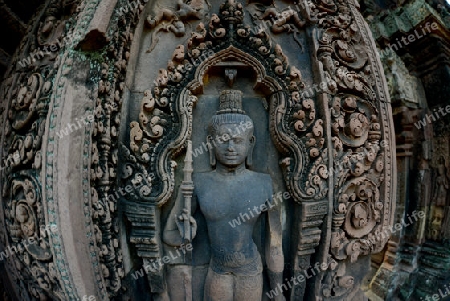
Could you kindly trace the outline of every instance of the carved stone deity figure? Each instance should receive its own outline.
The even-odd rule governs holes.
[[[253,122],[242,109],[242,92],[237,90],[224,90],[220,95],[220,109],[212,118],[209,127],[210,162],[214,170],[207,172],[193,174],[194,189],[191,210],[193,215],[199,209],[205,218],[211,252],[211,257],[204,287],[204,301],[224,300],[233,301],[261,301],[263,292],[263,265],[262,258],[252,237],[253,230],[259,217],[267,212],[267,216],[265,256],[271,288],[281,285],[284,262],[282,247],[282,233],[280,210],[272,201],[273,189],[270,175],[253,171],[247,168],[252,165],[252,151],[255,144],[253,133]],[[164,242],[172,246],[178,246],[182,244],[185,231],[185,221],[189,221],[192,231],[192,237],[196,236],[197,222],[186,210],[174,212],[175,208],[181,208],[175,205],[163,234]],[[241,224],[232,226],[231,220],[241,216]],[[285,300],[281,293],[275,300]],[[219,143],[214,143],[214,139]]]
[[[443,158],[440,158],[440,161],[438,166],[437,169],[438,174],[436,179],[435,190],[433,199],[433,203],[437,206],[445,206],[446,204],[447,193],[449,189],[449,181],[446,173],[445,162]]]

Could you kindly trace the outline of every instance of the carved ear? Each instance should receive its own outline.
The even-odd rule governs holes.
[[[216,165],[216,160],[215,156],[213,140],[212,136],[208,135],[207,138],[207,145],[209,153],[210,161],[210,165],[213,167],[217,166]]]
[[[255,136],[252,136],[250,139],[250,144],[248,154],[246,159],[246,163],[247,167],[251,167],[252,163],[252,157],[253,151],[255,144],[256,140]]]

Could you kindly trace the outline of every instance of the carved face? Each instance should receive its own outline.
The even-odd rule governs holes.
[[[54,27],[54,26],[56,19],[54,16],[49,16],[45,19],[44,24],[44,25],[42,29],[42,33],[46,34],[50,32]]]
[[[244,164],[252,145],[252,132],[248,129],[243,130],[239,126],[239,124],[224,124],[219,126],[215,139],[216,142],[214,147],[216,160],[227,167],[235,167]]]

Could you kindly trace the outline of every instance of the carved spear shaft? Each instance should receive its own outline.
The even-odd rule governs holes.
[[[183,170],[184,174],[184,178],[181,185],[181,188],[184,199],[184,208],[186,209],[188,217],[192,216],[191,215],[191,204],[194,186],[192,179],[193,168],[192,151],[192,144],[191,140],[187,140],[187,148],[186,155],[184,161],[184,166]],[[190,220],[184,220],[184,242],[189,244],[192,240],[192,233],[191,229]]]
[[[189,218],[184,220],[184,236],[185,252],[184,262],[188,265],[187,270],[188,275],[185,275],[185,301],[192,301],[192,252],[186,249],[192,249],[185,246],[192,242],[192,231],[190,222],[191,212],[191,203],[194,189],[194,185],[192,179],[193,168],[192,151],[192,141],[187,139],[187,146],[186,155],[184,161],[184,166],[183,170],[184,174],[184,178],[181,184],[181,189],[184,199],[184,207],[186,210],[187,217]]]

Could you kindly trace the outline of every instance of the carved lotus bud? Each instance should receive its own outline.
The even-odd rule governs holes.
[[[380,173],[384,168],[384,163],[382,159],[382,157],[381,157],[376,161],[375,166],[375,170]]]
[[[316,148],[312,148],[310,151],[310,156],[314,158],[314,157],[318,157],[320,155],[320,151]]]
[[[178,45],[173,53],[172,58],[173,61],[175,61],[179,62],[183,60],[185,56],[185,54],[184,45]]]

